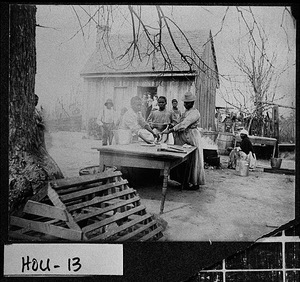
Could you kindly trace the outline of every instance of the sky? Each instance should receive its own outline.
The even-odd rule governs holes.
[[[96,29],[95,22],[91,21],[87,24],[89,18],[86,13],[93,13],[98,6],[44,5],[37,5],[37,22],[38,26],[36,32],[37,63],[36,92],[40,98],[40,104],[45,108],[53,108],[58,99],[66,104],[81,94],[83,81],[79,74],[87,60],[94,50],[96,45]],[[240,40],[246,37],[241,15],[235,6],[162,6],[164,13],[172,18],[183,30],[202,29],[211,29],[214,39],[218,68],[220,75],[220,87],[217,92],[217,106],[229,105],[221,97],[230,97],[238,86],[233,84],[227,79],[229,75],[237,80],[243,79],[240,73],[236,70],[232,58],[237,56],[241,50],[245,50],[247,41]],[[291,106],[295,104],[295,89],[296,31],[293,20],[287,13],[283,13],[284,7],[255,6],[251,8],[258,23],[263,26],[268,39],[268,52],[277,54],[276,69],[287,69],[282,75],[275,92],[278,97],[285,95],[285,99],[279,100],[278,104]],[[112,33],[127,32],[131,30],[127,6],[113,6],[114,13]],[[142,6],[143,20],[149,24],[156,24],[157,20],[153,6]],[[244,10],[248,7],[240,7],[240,11],[244,11],[245,17],[251,15]],[[80,28],[81,24],[84,28],[82,33]],[[281,113],[287,112],[283,107]]]

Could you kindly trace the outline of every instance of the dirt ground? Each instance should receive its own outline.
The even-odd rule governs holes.
[[[161,195],[161,185],[153,180],[155,173],[144,170],[139,171],[139,179],[134,180],[134,186],[129,183],[130,186],[136,189],[147,212],[158,215],[166,225],[164,232],[165,241],[253,241],[295,218],[295,176],[263,172],[263,168],[270,168],[270,160],[258,160],[258,165],[256,171],[251,171],[248,177],[237,176],[234,170],[225,168],[228,161],[228,156],[220,155],[222,169],[209,168],[205,169],[206,177],[206,184],[196,191],[181,190],[179,186],[170,181],[166,198],[164,213],[159,216],[159,211]],[[48,151],[60,167],[65,177],[79,176],[79,169],[99,164],[99,152],[91,148],[101,146],[101,140],[87,139],[85,132],[54,132],[46,134],[46,143]],[[295,169],[295,157],[285,153],[281,168]]]

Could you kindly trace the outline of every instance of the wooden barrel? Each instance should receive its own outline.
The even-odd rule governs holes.
[[[234,135],[232,133],[228,132],[219,132],[217,138],[216,142],[217,142],[219,154],[223,154],[228,155],[229,153],[230,152],[226,149],[233,146]]]

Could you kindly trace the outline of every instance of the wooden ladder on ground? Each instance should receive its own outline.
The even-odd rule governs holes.
[[[36,194],[27,201],[21,213],[10,216],[9,238],[33,241],[55,240],[72,241],[101,241],[105,242],[112,241],[116,242],[135,241],[153,241],[162,240],[163,236],[163,229],[152,215],[146,212],[145,206],[141,205],[139,196],[134,189],[128,186],[128,181],[122,178],[122,173],[119,171],[106,171],[99,173],[50,181]]]

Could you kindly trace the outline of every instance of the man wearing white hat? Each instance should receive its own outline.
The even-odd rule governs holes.
[[[256,158],[253,148],[252,144],[248,136],[249,134],[247,130],[243,129],[240,132],[240,136],[242,140],[240,146],[235,148],[230,152],[228,168],[235,168],[236,166],[237,159],[244,159],[249,161],[249,168],[251,169],[255,168]]]
[[[179,123],[165,133],[174,132],[174,145],[182,145],[187,144],[198,147],[192,156],[191,165],[192,167],[189,181],[190,185],[186,188],[190,190],[195,190],[199,188],[199,185],[204,185],[205,183],[204,161],[203,154],[203,148],[201,142],[201,135],[198,126],[200,118],[200,114],[198,110],[194,107],[194,103],[196,99],[196,96],[190,92],[186,92],[182,99],[184,103],[185,111],[182,115]],[[179,181],[182,179],[173,179],[177,175],[171,174],[173,180]],[[182,175],[179,176],[182,178]]]

